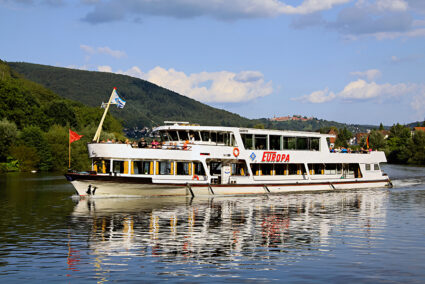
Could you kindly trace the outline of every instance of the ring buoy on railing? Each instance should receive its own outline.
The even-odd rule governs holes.
[[[195,179],[199,181],[199,177],[196,175],[194,175],[192,179],[192,180],[196,180]]]
[[[236,147],[233,149],[233,155],[236,157],[238,157],[240,153],[239,149]]]

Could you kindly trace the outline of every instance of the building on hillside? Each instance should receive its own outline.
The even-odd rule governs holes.
[[[413,136],[415,132],[421,131],[425,132],[425,127],[414,127],[412,131],[411,132],[411,136]]]
[[[268,119],[271,121],[306,121],[313,120],[313,117],[304,117],[300,115],[293,115],[292,117],[290,116],[279,117],[273,116],[275,117]]]

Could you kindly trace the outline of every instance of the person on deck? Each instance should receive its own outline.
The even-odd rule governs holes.
[[[141,138],[138,144],[138,147],[141,148],[145,148],[147,147],[147,143],[144,138]]]

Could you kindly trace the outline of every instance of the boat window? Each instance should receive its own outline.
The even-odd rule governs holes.
[[[275,175],[288,175],[288,164],[276,164],[274,165]]]
[[[282,136],[276,135],[271,135],[269,136],[270,142],[270,150],[282,150],[281,145],[281,140]]]
[[[194,174],[200,176],[205,176],[205,171],[202,163],[200,162],[193,162],[194,168]]]
[[[188,132],[184,130],[179,130],[178,133],[180,141],[184,141],[189,140]]]
[[[247,149],[253,150],[253,135],[251,134],[241,134],[242,141],[244,145],[244,148]]]
[[[166,131],[161,131],[160,134],[160,140],[163,141],[170,141],[170,137]]]
[[[298,175],[305,174],[306,172],[305,168],[303,164],[290,164],[289,163],[288,168],[289,175]]]
[[[110,171],[110,160],[94,160],[93,163],[93,170],[99,173],[109,173]]]
[[[202,141],[207,142],[209,142],[210,138],[210,132],[208,131],[202,131],[201,133]]]
[[[308,138],[306,137],[297,137],[296,140],[296,144],[297,148],[295,149],[300,150],[307,150],[308,148]]]
[[[234,135],[232,132],[230,135],[230,142],[229,146],[237,146],[236,140]]]
[[[319,151],[320,139],[321,138],[311,137],[310,140],[310,149],[315,151]]]
[[[365,164],[365,167],[367,171],[370,171],[371,169],[371,165],[369,164]]]
[[[199,131],[191,131],[193,130],[189,131],[189,135],[192,140],[192,136],[193,138],[193,140],[198,141],[202,140],[201,139],[200,136]]]
[[[342,164],[337,164],[332,163],[328,164],[325,164],[325,169],[324,174],[327,175],[332,175],[341,174],[342,172]]]
[[[189,162],[177,162],[177,175],[191,175],[191,171],[190,166],[193,164]]]
[[[247,170],[247,167],[245,162],[239,162],[237,163],[232,163],[231,166],[231,173],[232,175],[241,176],[248,176],[249,174]]]
[[[379,164],[374,164],[374,170],[379,170]]]
[[[157,164],[157,170],[158,170],[157,174],[160,175],[168,175],[172,174],[172,167],[173,163],[169,161],[158,161]]]
[[[177,134],[177,131],[168,131],[169,136],[170,136],[172,141],[179,141]]]
[[[210,135],[211,141],[212,142],[217,142],[217,133],[215,132],[211,132],[211,137]]]
[[[255,163],[251,164],[251,168],[253,172],[253,174],[257,176],[262,175],[301,175],[306,174],[306,170],[304,164],[253,164]]]
[[[153,161],[134,161],[133,164],[133,170],[134,174],[153,174]]]
[[[260,169],[261,167],[261,174],[264,175],[273,175],[273,164],[261,164]]]
[[[211,162],[210,161],[209,166],[210,175],[221,175],[221,169],[222,163],[220,162]]]
[[[217,133],[217,143],[224,144],[225,140],[226,133],[224,133],[220,132],[222,133]]]
[[[254,141],[255,149],[260,150],[267,150],[267,135],[254,135]]]
[[[296,138],[294,137],[285,137],[283,138],[284,140],[284,149],[295,150],[296,148]]]
[[[116,173],[124,173],[124,161],[113,161],[113,172]]]
[[[319,163],[315,164],[308,164],[309,171],[310,175],[321,175],[325,174],[325,165],[322,163]]]

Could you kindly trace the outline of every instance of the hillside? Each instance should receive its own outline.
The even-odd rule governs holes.
[[[90,141],[93,136],[103,112],[100,108],[89,107],[81,103],[66,99],[39,84],[26,79],[11,69],[7,64],[0,60],[0,171],[29,170],[65,170],[68,166],[68,129],[71,128],[84,136],[79,143],[74,143],[72,154],[73,165],[77,165],[87,169],[90,164],[85,144]],[[103,137],[123,138],[121,123],[111,115],[105,119]]]
[[[113,87],[117,87],[118,92],[127,102],[125,108],[118,110],[113,108],[112,113],[123,121],[124,126],[129,128],[160,125],[166,120],[190,121],[206,125],[222,125],[247,126],[251,124],[251,120],[229,112],[211,107],[146,81],[128,76],[110,73],[77,70],[26,63],[8,63],[17,72],[24,75],[27,79],[37,82],[63,97],[81,102],[90,106],[100,106],[101,102],[107,101]]]

